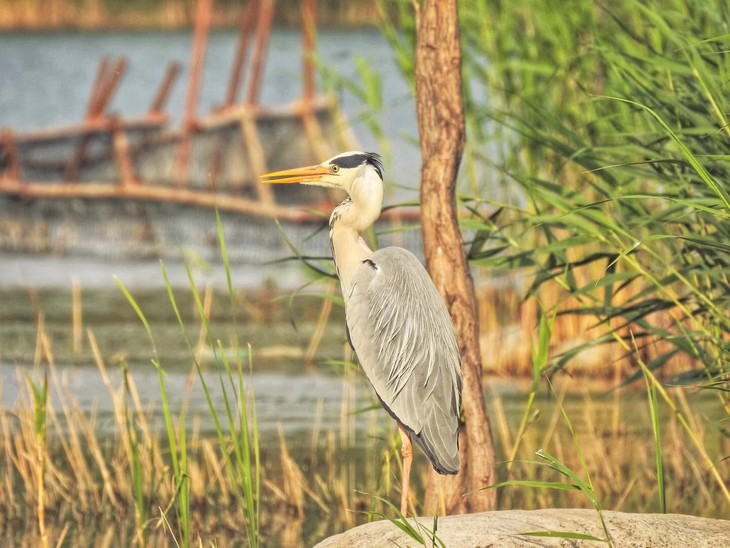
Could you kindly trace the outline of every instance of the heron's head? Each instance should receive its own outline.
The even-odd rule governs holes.
[[[308,184],[341,189],[351,194],[355,181],[368,176],[377,176],[382,184],[383,176],[383,167],[381,157],[375,153],[356,151],[349,151],[337,155],[318,165],[304,167],[269,173],[260,177],[262,181],[268,183],[293,183]]]

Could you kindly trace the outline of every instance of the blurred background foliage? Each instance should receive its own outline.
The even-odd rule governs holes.
[[[728,4],[722,1],[694,2],[681,0],[600,2],[523,0],[519,2],[460,1],[464,56],[463,65],[469,137],[464,163],[461,201],[473,213],[464,226],[472,231],[469,253],[473,266],[486,268],[491,275],[520,272],[526,299],[536,299],[534,326],[540,313],[547,313],[559,324],[571,315],[574,338],[583,333],[584,343],[556,353],[548,368],[562,368],[586,349],[610,343],[614,360],[623,357],[661,371],[667,364],[681,362],[682,375],[673,379],[726,389],[730,358],[730,271],[730,197],[727,187],[730,133],[727,120],[729,63]],[[402,0],[398,28],[393,20],[388,32],[402,71],[412,80],[415,25],[410,2]]]

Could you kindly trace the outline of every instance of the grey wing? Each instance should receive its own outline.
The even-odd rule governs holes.
[[[353,275],[349,294],[345,296],[346,319],[352,345],[365,373],[388,412],[410,432],[412,440],[422,448],[437,472],[455,475],[460,467],[458,444],[459,411],[461,402],[461,381],[460,354],[452,323],[444,302],[421,263],[413,254],[403,248],[389,247],[378,251],[356,268]]]

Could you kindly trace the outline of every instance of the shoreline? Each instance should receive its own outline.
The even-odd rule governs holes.
[[[64,0],[56,0],[50,9],[42,2],[20,5],[16,4],[0,7],[0,33],[57,32],[87,32],[116,30],[130,32],[171,31],[190,31],[194,26],[196,11],[195,6],[163,4],[150,9],[136,9],[122,10],[115,13],[105,7],[103,0],[91,0],[91,6],[80,6],[72,2],[68,3]],[[345,4],[338,9],[317,10],[317,27],[350,29],[359,28],[373,28],[379,26],[382,18],[374,2],[365,1]],[[219,5],[212,8],[210,30],[237,30],[246,6]],[[302,27],[302,16],[299,4],[280,2],[274,13],[273,24],[275,28]]]

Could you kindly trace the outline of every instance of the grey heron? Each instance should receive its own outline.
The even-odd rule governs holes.
[[[372,252],[361,235],[380,217],[383,201],[383,166],[380,156],[374,153],[353,151],[340,154],[318,165],[275,172],[262,176],[262,181],[269,183],[297,183],[339,188],[349,195],[333,209],[329,222],[332,255],[340,281],[344,301],[348,336],[360,364],[383,406],[398,424],[402,441],[403,475],[401,497],[401,513],[406,516],[413,454],[412,441],[419,445],[439,474],[457,474],[460,468],[458,437],[462,382],[459,349],[453,325],[445,304],[421,262],[408,249],[388,247]]]

